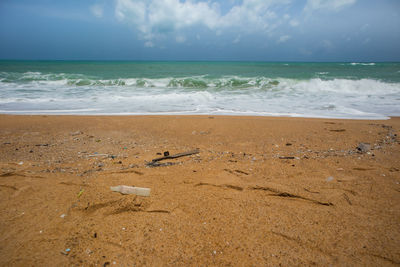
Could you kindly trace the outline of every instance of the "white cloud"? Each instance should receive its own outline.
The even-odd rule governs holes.
[[[180,35],[175,38],[177,43],[183,43],[187,40],[186,39],[184,36]]]
[[[117,0],[116,3],[116,7],[115,12],[116,16],[120,21],[127,20],[134,23],[134,24],[138,24],[138,25],[144,22],[145,22],[146,16],[146,3],[143,1],[120,0],[119,0]]]
[[[241,32],[256,32],[272,30],[271,21],[276,20],[278,16],[273,12],[272,7],[290,4],[291,0],[244,0],[238,4],[234,5],[227,13],[222,14],[218,3],[213,1],[171,0],[116,0],[115,15],[119,21],[133,24],[145,41],[153,41],[172,32],[179,31],[195,26],[201,26],[213,31],[217,34],[223,32],[224,29],[231,28]],[[288,15],[285,19],[289,19]]]
[[[243,3],[232,7],[229,12],[220,18],[220,26],[227,28],[234,27],[243,30],[252,32],[265,31],[270,27],[271,21],[275,20],[278,16],[276,14],[271,8],[278,5],[287,5],[292,1],[286,0],[243,0]]]
[[[278,40],[277,43],[283,43],[289,40],[290,38],[291,40],[291,36],[287,35],[285,35],[281,36]]]
[[[239,43],[241,39],[241,35],[238,35],[233,41],[232,43],[235,44]]]
[[[293,27],[297,27],[299,25],[299,21],[295,19],[292,20],[288,23]]]
[[[154,43],[150,41],[146,41],[144,44],[144,46],[150,48],[154,47]]]
[[[102,18],[103,16],[103,7],[100,5],[92,5],[91,7],[90,5],[90,10],[93,15],[98,18]]]
[[[354,4],[357,0],[307,0],[306,6],[305,6],[304,10],[307,12],[311,12],[315,10],[322,9],[332,10],[336,11],[341,9],[347,6],[350,6]]]
[[[133,24],[139,32],[141,32],[143,38],[149,40],[160,34],[166,33],[196,25],[203,25],[212,29],[217,25],[218,15],[216,11],[217,9],[216,5],[209,6],[208,3],[204,2],[195,3],[191,1],[181,2],[178,0],[117,0],[115,12],[117,18],[121,21],[125,21]]]

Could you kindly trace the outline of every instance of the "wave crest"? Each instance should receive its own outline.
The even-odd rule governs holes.
[[[155,78],[134,78],[100,79],[93,76],[60,73],[56,74],[45,74],[38,72],[14,73],[0,72],[0,113],[47,113],[42,110],[57,110],[61,113],[69,113],[100,114],[212,114],[282,115],[310,117],[373,118],[384,118],[388,115],[400,116],[400,83],[369,79],[326,79],[322,78],[302,79],[226,76],[218,77],[202,76]]]

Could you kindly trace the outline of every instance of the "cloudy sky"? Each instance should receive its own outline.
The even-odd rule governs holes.
[[[233,60],[286,61],[400,61],[400,0],[394,0],[143,0],[70,0],[66,1],[44,0],[0,0],[0,59],[56,59],[153,60]]]

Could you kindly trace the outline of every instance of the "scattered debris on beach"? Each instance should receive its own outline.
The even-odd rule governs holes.
[[[188,156],[200,153],[201,152],[197,149],[195,150],[189,151],[172,155],[170,155],[168,151],[164,152],[164,156],[162,157],[156,158],[154,159],[150,162],[146,163],[146,166],[151,167],[153,167],[168,166],[176,164],[171,162],[163,163],[159,163],[159,161],[162,161],[168,159],[174,159],[186,156]]]
[[[356,149],[359,150],[357,151],[361,153],[365,153],[369,152],[370,148],[371,150],[371,145],[368,143],[359,143],[359,144]]]

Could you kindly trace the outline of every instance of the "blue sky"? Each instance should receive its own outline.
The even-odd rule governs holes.
[[[0,59],[7,59],[138,60],[234,60],[287,61],[400,61],[400,0],[227,0],[223,1],[211,0],[73,0],[66,1],[35,0],[0,0]]]

